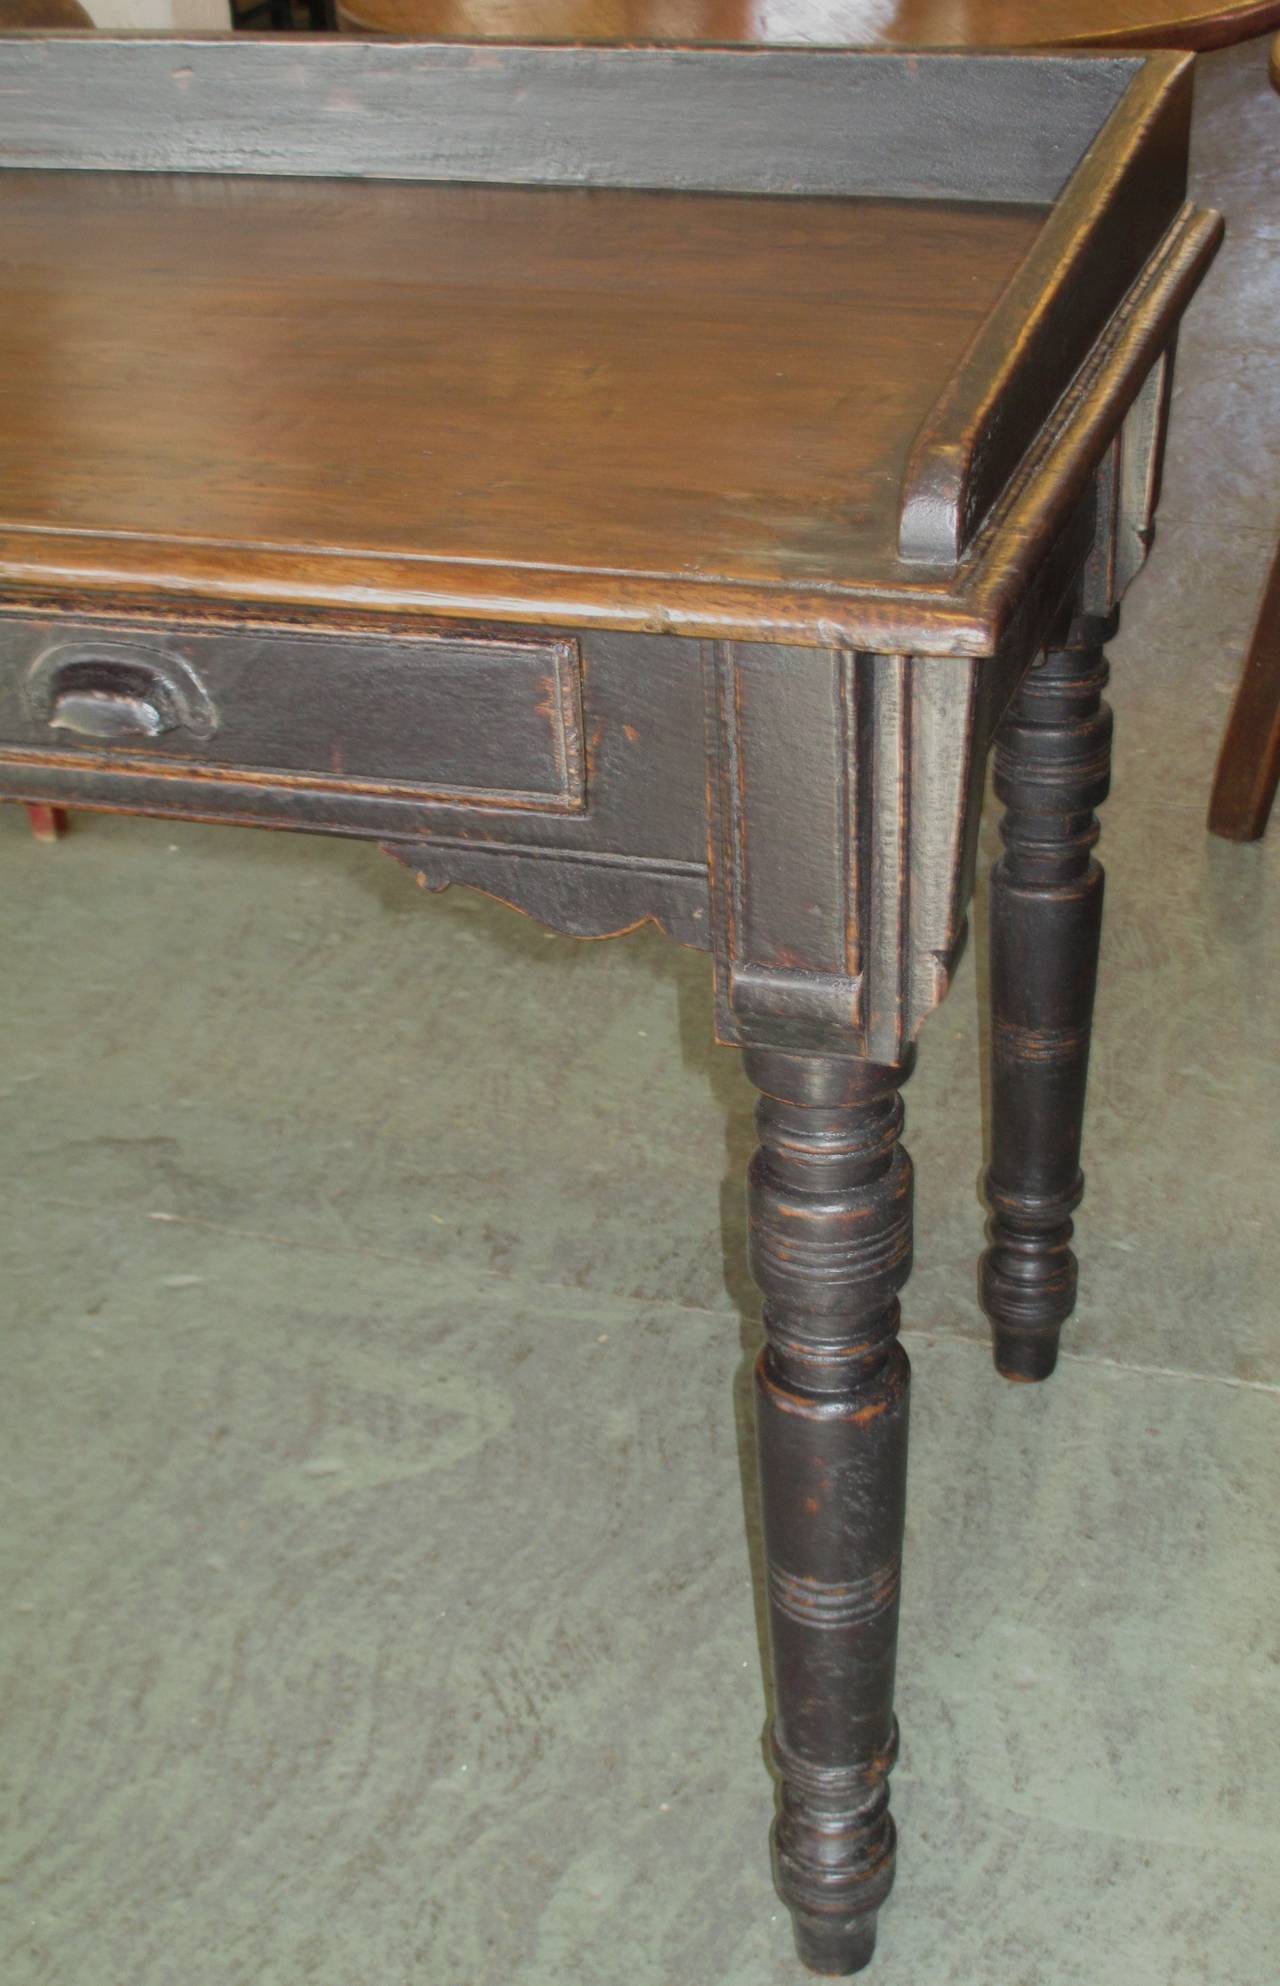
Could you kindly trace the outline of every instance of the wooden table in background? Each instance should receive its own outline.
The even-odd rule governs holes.
[[[17,382],[0,435],[0,797],[365,837],[382,842],[430,888],[470,884],[581,937],[652,923],[710,954],[718,1030],[761,1093],[750,1192],[753,1270],[765,1296],[757,1407],[779,1774],[777,1874],[807,1964],[842,1974],[868,1961],[896,1859],[889,1799],[909,1375],[897,1328],[912,1252],[912,1177],[898,1092],[963,946],[988,754],[1006,817],[993,891],[991,1230],[981,1278],[1001,1373],[1028,1382],[1049,1375],[1076,1287],[1072,1237],[1102,900],[1095,811],[1110,782],[1103,646],[1150,539],[1175,333],[1222,229],[1184,200],[1192,65],[1184,55],[904,55],[783,50],[467,47],[286,37],[164,40],[0,39],[1,378]]]
[[[1208,0],[337,0],[338,23],[351,31],[465,40],[471,38],[605,43],[614,42],[901,48],[1103,46],[1218,48],[1280,26],[1280,0],[1234,0],[1228,5]]]

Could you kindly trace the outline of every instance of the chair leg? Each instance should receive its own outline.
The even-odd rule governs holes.
[[[54,843],[66,832],[69,824],[67,811],[60,807],[43,803],[25,803],[32,834],[41,842]]]
[[[1280,775],[1280,547],[1271,568],[1249,651],[1223,739],[1210,802],[1207,827],[1216,835],[1238,841],[1257,839],[1264,833]]]

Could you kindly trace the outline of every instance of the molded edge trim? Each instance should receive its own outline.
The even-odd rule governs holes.
[[[1026,257],[987,318],[917,434],[904,473],[898,547],[902,559],[949,567],[958,562],[1066,387],[1175,217],[1185,195],[1193,58],[1185,55],[1150,55],[1076,170]]]

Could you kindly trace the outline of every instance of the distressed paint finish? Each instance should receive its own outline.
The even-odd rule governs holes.
[[[1083,573],[1080,604],[1085,612],[1105,617],[1115,608],[1147,558],[1154,538],[1154,518],[1159,499],[1176,342],[1173,338],[1154,363],[1098,469],[1094,543]]]
[[[68,36],[52,40],[15,35],[0,40],[0,83],[7,111],[0,134],[0,167],[376,177],[738,192],[1048,203],[1054,201],[1120,99],[1143,100],[1142,76],[1168,78],[1186,67],[1178,58],[1047,56],[916,56],[833,49],[804,51],[698,48],[474,46],[436,42],[409,49],[376,42],[226,35],[152,37]],[[998,100],[1004,111],[973,147],[974,119]]]
[[[460,49],[96,41],[0,45],[6,247],[33,300],[57,293],[56,338],[11,311],[0,338],[22,379],[0,470],[0,794],[50,808],[73,804],[378,838],[431,890],[465,882],[582,937],[653,923],[713,953],[718,1026],[762,1094],[750,1194],[753,1267],[766,1303],[758,1418],[782,1791],[774,1847],[802,1958],[829,1974],[865,1964],[894,1868],[887,1792],[906,1464],[907,1366],[895,1334],[911,1253],[911,1183],[897,1091],[963,942],[986,757],[996,731],[1009,852],[995,887],[997,1062],[988,1291],[1002,1366],[1027,1378],[1047,1372],[1074,1270],[1069,1256],[1101,885],[1090,851],[1106,771],[1100,644],[1114,602],[1149,543],[1172,335],[1221,233],[1215,217],[1182,206],[1187,74],[1169,59],[897,62],[863,57]],[[217,371],[190,265],[248,334],[265,323],[291,365],[244,367],[270,396]],[[308,375],[318,302],[357,310],[381,361],[331,392],[331,353]],[[427,233],[455,278],[452,296],[404,282]],[[335,278],[304,235],[322,216],[329,252],[372,257]],[[411,175],[397,186],[304,178],[319,160],[327,173]],[[127,272],[149,308],[112,313]],[[424,294],[454,335],[422,338]],[[813,200],[721,200],[785,185]],[[120,378],[160,382],[158,399],[120,395]],[[569,326],[585,342],[559,372]],[[438,453],[412,426],[425,408]]]
[[[1112,718],[1102,695],[1108,675],[1102,649],[1117,625],[1118,603],[1150,550],[1159,493],[1174,353],[1172,343],[1156,361],[1098,469],[1093,542],[1080,574],[1079,608],[1023,681],[995,738],[995,790],[1006,809],[1001,827],[1005,850],[993,868],[990,899],[991,1073],[991,1160],[985,1181],[991,1220],[979,1278],[983,1305],[993,1325],[995,1365],[1010,1380],[1041,1381],[1054,1371],[1062,1328],[1075,1306],[1078,1276],[1071,1217],[1084,1192],[1080,1162],[1104,894],[1104,872],[1092,853],[1100,831],[1094,811],[1109,791]]]
[[[1081,616],[1024,681],[997,736],[994,786],[1006,809],[1001,830],[1006,848],[992,875],[990,918],[992,1013],[992,1158],[985,1186],[992,1211],[991,1244],[982,1260],[982,1299],[994,1326],[996,1364],[1010,1379],[1043,1380],[1055,1368],[1061,1327],[1074,1306],[1078,1265],[1070,1247],[1073,1212],[1083,1193],[1080,1153],[1105,880],[1092,852],[1100,831],[1094,809],[1108,795],[1112,716],[1102,697],[1108,671],[1101,648],[1116,622]]]
[[[5,754],[76,768],[82,756],[113,746],[109,762],[117,778],[197,786],[221,774],[227,784],[253,790],[298,786],[323,817],[326,802],[376,831],[394,831],[398,803],[452,805],[572,815],[586,806],[581,655],[578,641],[537,631],[520,641],[507,630],[378,632],[362,640],[354,625],[343,634],[299,627],[286,633],[194,624],[161,631],[143,621],[73,619],[69,616],[7,617],[0,613],[0,734]]]
[[[707,646],[712,942],[716,957],[718,1034],[726,1042],[819,1052],[833,1044],[879,1062],[898,1062],[946,991],[964,939],[987,747],[1000,711],[1034,650],[1034,634],[1024,629],[1022,641],[987,662],[719,644]],[[1055,601],[1049,592],[1039,604],[1042,616]]]
[[[779,1887],[793,1914],[799,1955],[818,1972],[845,1973],[865,1965],[874,1949],[877,1911],[893,1883],[895,1841],[886,1783],[897,1748],[893,1693],[905,1500],[909,1365],[898,1339],[899,1291],[911,1271],[913,1173],[900,1141],[902,1067],[752,1049],[745,1056],[747,1072],[763,1095],[756,1111],[761,1143],[750,1170],[751,1264],[762,1293],[768,1342],[756,1369],[757,1416],[776,1702],[772,1741],[782,1785],[774,1841]]]

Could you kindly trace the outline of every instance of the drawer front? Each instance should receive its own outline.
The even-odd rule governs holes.
[[[296,631],[151,628],[126,622],[0,619],[0,763],[106,770],[147,781],[232,781],[238,789],[291,790],[342,801],[344,819],[357,799],[575,813],[585,808],[581,657],[575,640],[549,635],[365,633],[343,636]]]

